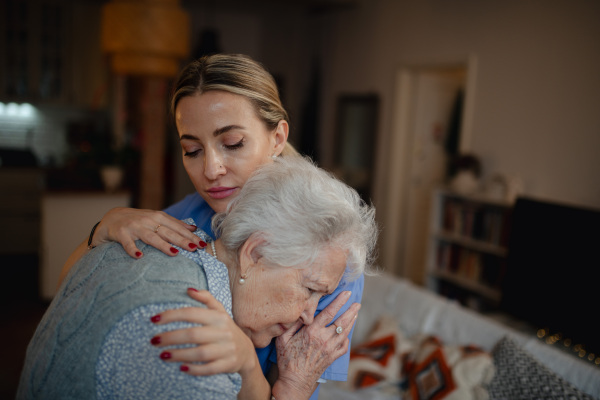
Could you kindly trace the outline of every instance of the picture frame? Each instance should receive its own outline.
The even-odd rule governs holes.
[[[372,93],[365,94],[343,94],[338,97],[337,104],[336,136],[335,145],[335,172],[338,177],[358,191],[365,201],[370,202],[370,196],[375,146],[377,136],[379,105],[379,95]]]

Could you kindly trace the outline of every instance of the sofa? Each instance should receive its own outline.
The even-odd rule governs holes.
[[[354,330],[348,382],[329,382],[321,386],[319,399],[324,400],[452,399],[466,400],[473,399],[600,399],[600,366],[579,357],[560,343],[550,344],[536,336],[535,332],[502,322],[474,311],[401,278],[382,272],[366,277],[362,305]]]

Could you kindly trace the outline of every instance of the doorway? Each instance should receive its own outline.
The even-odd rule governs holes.
[[[431,65],[401,68],[397,71],[395,85],[391,145],[389,160],[390,172],[388,176],[386,199],[388,215],[386,220],[392,222],[385,229],[385,234],[382,265],[393,266],[394,273],[422,285],[425,281],[425,266],[430,222],[431,202],[433,190],[443,184],[447,173],[447,149],[449,141],[456,141],[457,152],[466,152],[470,147],[470,133],[472,118],[476,60],[472,58],[465,62],[451,65]]]

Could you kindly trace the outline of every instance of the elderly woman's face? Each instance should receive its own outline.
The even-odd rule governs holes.
[[[231,200],[238,194],[249,177],[260,165],[271,161],[271,156],[280,154],[287,139],[287,122],[281,121],[275,131],[269,131],[263,121],[258,118],[250,101],[242,96],[222,91],[209,91],[199,95],[182,98],[177,105],[175,118],[183,154],[183,164],[196,190],[215,212],[223,212]]]
[[[247,272],[248,277],[244,285],[233,282],[233,313],[235,322],[251,339],[255,347],[260,348],[267,346],[273,338],[281,335],[300,319],[306,326],[312,323],[319,299],[323,296],[331,293],[337,288],[346,267],[346,255],[342,250],[333,248],[322,253],[313,265],[302,268],[264,266],[260,262]]]

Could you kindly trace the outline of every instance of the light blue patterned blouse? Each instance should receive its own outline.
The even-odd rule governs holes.
[[[123,316],[113,327],[107,336],[101,348],[96,368],[97,392],[98,399],[201,399],[214,400],[235,399],[241,387],[241,377],[237,374],[224,374],[202,377],[197,377],[186,374],[179,370],[181,363],[175,362],[166,362],[160,359],[160,353],[173,347],[156,347],[150,345],[150,339],[161,332],[189,327],[194,325],[186,322],[177,322],[165,325],[155,325],[149,320],[152,316],[169,309],[189,306],[190,304],[172,303],[146,305],[135,309]],[[232,317],[232,302],[227,267],[204,251],[189,252],[177,246],[181,256],[187,257],[203,267],[208,283],[208,288],[195,289],[209,289],[215,298],[223,304],[228,313]],[[199,229],[195,234],[207,242],[213,240]]]

